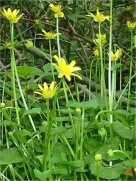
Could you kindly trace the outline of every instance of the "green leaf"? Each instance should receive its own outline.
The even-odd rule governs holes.
[[[112,126],[114,131],[121,137],[127,139],[132,140],[133,138],[133,132],[129,127],[125,125],[121,122],[117,121],[116,121],[114,122],[113,122]]]
[[[73,167],[78,167],[76,168],[84,167],[85,166],[85,162],[82,160],[78,160],[74,161],[70,161],[66,163],[69,163],[67,164]]]
[[[103,165],[99,165],[98,170],[97,170],[95,162],[94,162],[90,164],[90,168],[91,172],[93,175],[97,175],[97,172],[99,172],[99,177],[105,179],[110,179],[108,180],[113,179],[115,179],[119,177],[120,177],[121,173],[122,175],[123,170],[123,166],[119,165],[116,165],[112,167],[104,167]]]
[[[52,132],[51,131],[52,135],[64,133],[68,130],[67,129],[61,126],[62,127],[57,127],[51,130],[53,131]]]
[[[33,170],[36,177],[40,180],[44,180],[48,178],[51,174],[51,171],[49,170],[43,171],[45,172],[41,172],[37,169],[35,169]]]
[[[89,150],[90,153],[95,152],[99,149],[97,148],[100,148],[102,144],[102,143],[97,140],[92,138],[88,138],[88,139],[84,141],[84,145],[88,152]]]
[[[8,149],[7,149],[0,151],[0,165],[10,164],[14,163],[18,163],[23,161],[22,157],[19,152],[17,148],[10,148]]]
[[[117,154],[117,156],[110,157],[108,154],[108,152],[110,149],[114,150],[118,150],[119,148],[120,141],[119,141],[118,137],[114,137],[116,138],[113,138],[113,140],[110,140],[101,147],[99,148],[101,149],[98,149],[97,153],[101,154],[103,159],[108,161],[112,160],[116,160],[119,159]]]
[[[23,115],[21,116],[23,117],[27,115],[41,114],[41,108],[31,108],[33,109],[24,111]]]
[[[112,71],[114,71],[121,67],[123,65],[121,63],[117,63],[112,67]]]
[[[66,154],[62,152],[64,151],[62,151],[60,152],[59,150],[55,150],[53,153],[52,158],[52,162],[55,163],[59,163],[59,164],[63,163],[67,161]]]
[[[62,166],[57,167],[54,169],[52,171],[53,174],[57,174],[64,175],[68,175],[69,173],[68,169],[64,166],[66,165],[62,165]]]
[[[97,99],[92,99],[91,101],[87,101],[79,102],[69,101],[67,105],[68,107],[79,108],[91,108],[95,109],[99,107],[99,103],[98,103]]]
[[[68,19],[74,22],[78,21],[77,20],[80,16],[81,15],[77,13],[73,13],[68,15],[67,14]]]
[[[35,67],[25,66],[17,66],[17,71],[19,75],[19,77],[26,79],[30,78],[37,75],[38,76],[40,76],[44,74],[44,72],[39,69]]]

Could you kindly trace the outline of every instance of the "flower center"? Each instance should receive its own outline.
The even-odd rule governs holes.
[[[69,66],[67,65],[64,66],[66,67],[62,66],[60,68],[60,72],[64,75],[71,75],[71,70]]]

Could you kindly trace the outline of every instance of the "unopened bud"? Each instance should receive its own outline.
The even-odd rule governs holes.
[[[96,154],[95,156],[95,160],[96,162],[100,162],[102,159],[102,158],[101,154]]]

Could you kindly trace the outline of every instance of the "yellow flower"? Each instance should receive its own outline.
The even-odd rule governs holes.
[[[46,82],[45,81],[42,88],[42,86],[38,84],[38,86],[40,90],[38,93],[37,91],[34,93],[41,95],[44,99],[48,99],[52,98],[55,94],[56,92],[57,86],[55,81],[54,81],[50,84],[49,88]]]
[[[56,39],[54,38],[58,35],[56,33],[50,32],[46,32],[46,31],[42,29],[43,34],[44,32],[45,38],[46,39]]]
[[[113,61],[117,61],[122,55],[122,49],[120,47],[115,53],[111,52],[111,60]]]
[[[3,11],[1,11],[4,17],[11,23],[18,23],[19,19],[24,15],[22,14],[18,16],[18,14],[20,10],[14,9],[16,10],[12,11],[11,10],[9,7],[7,10],[3,9]]]
[[[55,18],[63,18],[64,16],[64,12],[63,14],[61,5],[57,5],[51,4],[49,5],[51,9],[55,14]]]
[[[95,49],[93,52],[93,54],[96,56],[94,57],[99,57],[99,53],[100,54],[98,49]]]
[[[82,69],[79,67],[74,67],[76,63],[76,61],[72,60],[70,64],[67,64],[65,60],[66,59],[60,58],[59,57],[55,55],[54,57],[57,62],[57,65],[53,63],[53,64],[59,73],[58,78],[62,78],[64,75],[68,80],[69,81],[71,80],[71,76],[75,76],[79,78],[80,79],[82,79],[80,76],[72,72],[74,72]]]
[[[96,15],[95,15],[91,13],[90,13],[86,16],[92,17],[93,18],[95,22],[99,22],[100,23],[106,20],[106,19],[109,20],[109,16],[105,16],[104,14],[99,12],[98,7],[97,10]]]
[[[102,46],[106,44],[107,40],[106,39],[106,34],[96,34],[96,36],[97,38],[92,41],[97,45],[95,46],[100,47],[100,42]]]
[[[127,21],[127,23],[126,23],[129,30],[132,30],[136,28],[136,22],[133,22]]]

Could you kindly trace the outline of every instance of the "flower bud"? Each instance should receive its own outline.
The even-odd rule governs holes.
[[[113,151],[111,148],[109,151],[108,149],[108,154],[110,157],[114,156]]]
[[[0,103],[0,108],[4,108],[5,107],[5,103],[3,102]]]
[[[102,159],[102,158],[101,154],[96,154],[95,156],[95,160],[96,162],[100,162]]]

